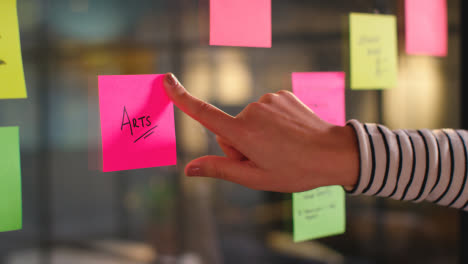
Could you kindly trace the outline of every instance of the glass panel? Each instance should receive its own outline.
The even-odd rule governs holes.
[[[290,72],[309,71],[347,71],[347,31],[343,24],[349,12],[375,12],[397,14],[399,19],[400,51],[400,85],[391,91],[347,91],[347,119],[384,123],[392,128],[459,127],[460,45],[459,0],[449,0],[449,56],[444,59],[404,55],[403,1],[345,0],[273,0],[273,48],[267,49],[208,46],[209,0],[133,0],[18,0],[22,47],[28,100],[0,100],[0,126],[19,125],[21,133],[24,227],[22,231],[0,234],[0,263],[277,263],[456,263],[458,255],[458,211],[425,203],[417,204],[358,196],[347,198],[347,234],[294,245],[291,235],[291,195],[256,191],[231,183],[208,179],[188,179],[183,174],[184,165],[192,159],[204,155],[222,155],[213,134],[176,109],[178,166],[109,173],[101,173],[100,135],[97,74],[142,74],[174,72],[191,93],[234,115],[265,93],[291,89]]]

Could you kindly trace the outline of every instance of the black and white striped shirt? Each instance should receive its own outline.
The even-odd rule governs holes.
[[[426,129],[418,130],[391,130],[382,125],[374,124],[363,124],[355,120],[351,120],[347,123],[354,128],[358,138],[360,153],[360,175],[357,183],[349,193],[388,197],[399,200],[404,200],[417,202],[428,201],[438,204],[468,211],[468,182],[467,169],[468,157],[467,153],[468,137],[468,131],[451,129],[431,130]]]

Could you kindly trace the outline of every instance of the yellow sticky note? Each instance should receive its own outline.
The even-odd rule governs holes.
[[[16,3],[16,0],[1,0],[0,3],[0,99],[26,98],[27,96],[22,62],[20,42],[19,28]]]
[[[349,18],[350,28],[350,67],[351,89],[382,89],[393,88],[397,82],[397,63],[398,59],[397,36],[397,28],[396,17],[392,15],[364,14],[360,13],[351,13]]]

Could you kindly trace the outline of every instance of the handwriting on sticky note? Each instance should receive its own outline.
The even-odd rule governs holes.
[[[448,32],[447,9],[447,0],[433,0],[429,1],[425,0],[405,0],[405,17],[406,29],[405,33],[406,37],[406,52],[409,54],[438,56],[442,57],[447,55],[448,47]]]
[[[292,88],[294,93],[301,101],[315,112],[322,119],[333,124],[342,126],[346,123],[345,114],[345,72],[306,72],[302,73],[292,73]]]
[[[361,36],[359,40],[359,46],[366,47],[367,51],[367,56],[368,56],[373,60],[375,61],[375,67],[373,67],[374,72],[375,76],[381,77],[384,73],[388,71],[389,69],[385,67],[388,60],[383,56],[382,47],[382,41],[380,37],[376,36],[371,37],[365,36]]]
[[[173,105],[165,93],[162,82],[163,75],[122,75],[120,76],[99,76],[99,93],[101,121],[103,164],[103,171],[112,171],[136,169],[160,166],[175,165],[177,160]]]
[[[323,187],[300,193],[293,193],[293,237],[295,242],[315,239],[344,233],[346,220],[345,211],[345,195],[341,186],[331,186],[327,187]]]
[[[210,0],[210,45],[229,46],[260,47],[271,47],[272,36],[271,29],[271,0]]]
[[[0,127],[0,207],[0,232],[18,230],[22,228],[22,208],[21,175],[20,156],[19,133],[19,127]]]
[[[351,89],[378,89],[391,88],[395,86],[397,81],[397,35],[396,18],[391,15],[361,14],[353,12],[350,16],[350,55]]]
[[[21,53],[19,30],[16,4],[16,0],[2,0],[0,3],[0,99],[27,98],[24,76]]]
[[[134,143],[138,142],[139,140],[143,138],[145,139],[154,134],[157,127],[157,125],[152,127],[148,129],[148,127],[152,125],[151,120],[151,116],[147,115],[149,116],[144,115],[138,118],[130,118],[125,106],[124,105],[121,129],[123,132],[125,127],[129,131],[132,136],[134,135],[133,131],[136,130],[146,129],[146,132],[145,132],[134,141]]]

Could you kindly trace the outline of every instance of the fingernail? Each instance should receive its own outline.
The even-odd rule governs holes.
[[[197,166],[192,166],[194,165],[190,166],[187,170],[187,176],[191,177],[202,176],[201,172],[201,168]]]
[[[166,75],[166,81],[168,85],[172,87],[177,86],[179,82],[178,81],[176,77],[171,73]]]
[[[185,91],[183,87],[175,76],[171,73],[165,75],[165,82],[168,87],[169,88],[173,90],[176,94],[183,94]]]

